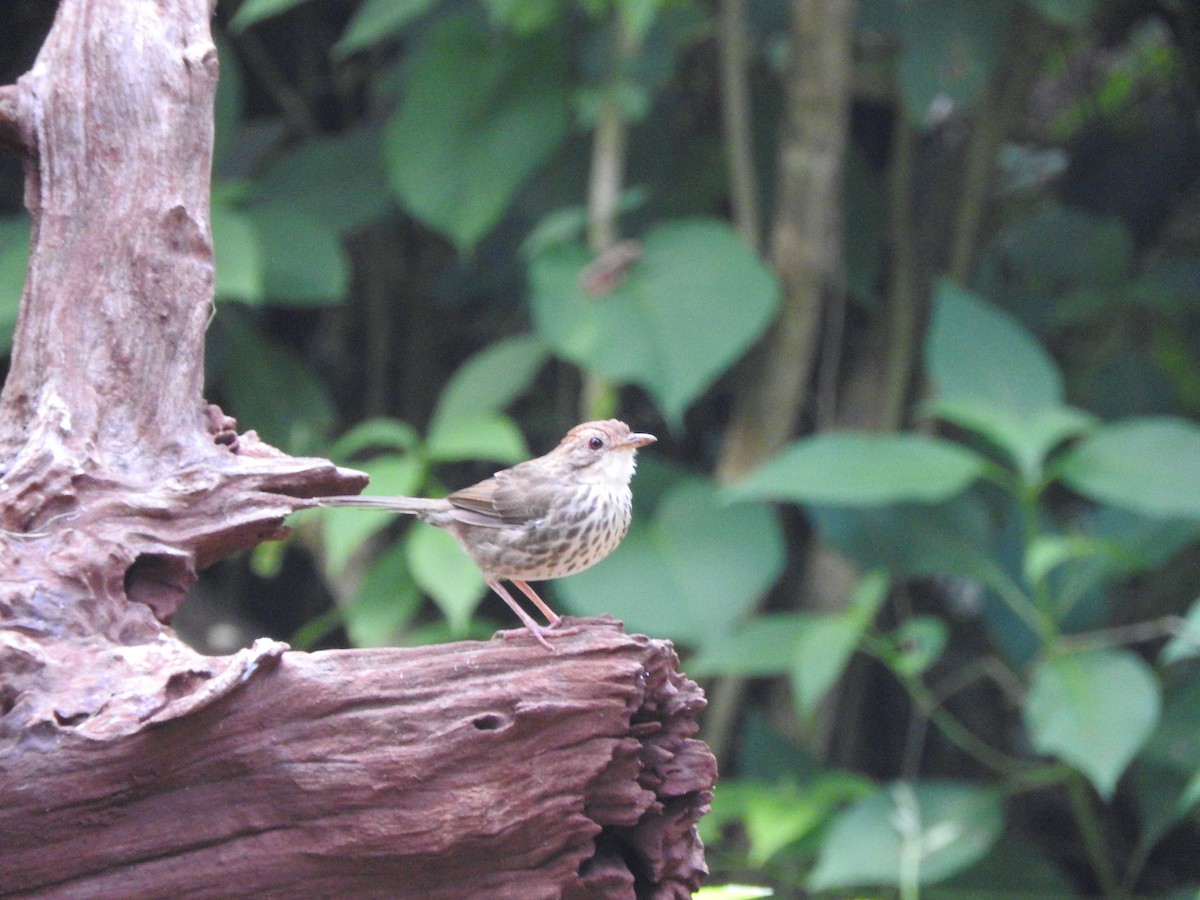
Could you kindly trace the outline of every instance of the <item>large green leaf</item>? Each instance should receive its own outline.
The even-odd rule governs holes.
[[[947,280],[941,280],[935,290],[933,311],[924,350],[926,368],[938,399],[969,404],[985,404],[988,409],[1006,412],[1017,418],[1034,417],[1049,409],[1061,408],[1063,398],[1062,377],[1055,363],[1030,333],[1007,313]]]
[[[262,252],[264,291],[269,301],[291,305],[326,305],[340,302],[345,296],[349,280],[348,266],[337,232],[317,217],[287,203],[281,201],[253,206],[246,211],[255,229]]]
[[[829,432],[796,442],[730,490],[732,496],[834,506],[874,506],[904,502],[932,503],[947,500],[963,491],[984,473],[987,463],[983,457],[955,443],[916,434],[871,434],[855,432]]]
[[[392,185],[402,204],[412,215],[447,235],[459,248],[471,248],[500,218],[515,192],[564,140],[569,125],[567,80],[559,46],[551,41],[514,42],[502,39],[471,19],[457,16],[440,21],[413,54],[407,88],[398,111],[387,127],[384,148]]]
[[[882,572],[873,572],[864,577],[854,592],[849,606],[843,613],[811,614],[805,628],[800,633],[793,649],[791,681],[798,708],[803,715],[811,714],[821,700],[840,677],[866,631],[872,623],[887,594],[888,580]]]
[[[230,22],[230,27],[235,33],[242,31],[251,25],[263,20],[279,15],[308,0],[245,0],[240,7]]]
[[[922,0],[918,2],[898,4],[900,38],[902,47],[898,64],[898,81],[905,111],[911,122],[918,125],[936,124],[950,112],[969,110],[983,97],[995,68],[1003,57],[1016,10],[1016,0]],[[937,101],[945,101],[948,109],[936,110]]]
[[[723,638],[779,576],[784,560],[784,547],[778,523],[769,507],[755,503],[725,504],[713,484],[698,480],[686,480],[676,485],[661,501],[652,520],[645,522],[638,517],[622,545],[603,562],[579,574],[554,583],[574,612],[591,615],[609,613],[626,622],[628,628],[698,646]]]
[[[1200,426],[1184,419],[1168,417],[1148,417],[1128,420],[1099,428],[1064,455],[1057,467],[1057,472],[1073,489],[1090,498],[1150,516],[1200,518]]]
[[[940,781],[909,783],[901,782],[882,789],[859,801],[837,817],[822,844],[820,856],[809,882],[813,890],[820,891],[869,885],[908,886],[931,883],[949,877],[982,858],[998,838],[1003,826],[1001,803],[994,792],[963,783]]]
[[[873,507],[809,506],[806,511],[826,541],[863,568],[881,567],[897,577],[957,576],[987,582],[997,564],[995,554],[996,541],[994,511],[981,499],[979,491],[971,490],[940,503],[922,504],[908,503]]]
[[[333,403],[327,387],[305,360],[289,348],[269,340],[245,319],[240,319],[227,309],[211,333],[219,351],[213,354],[216,379],[231,411],[243,427],[255,428],[266,441],[294,455],[316,454],[325,446],[335,418]]]
[[[334,135],[324,135],[307,139],[273,158],[252,185],[251,201],[273,208],[286,208],[305,214],[334,234],[353,231],[385,215],[393,207],[381,147],[381,137],[377,130],[361,127]]]
[[[440,394],[433,419],[453,419],[503,410],[528,388],[534,377],[546,361],[547,351],[540,341],[532,335],[522,335],[495,342],[463,363]]]
[[[765,677],[785,674],[792,668],[795,649],[803,632],[810,626],[812,615],[807,613],[768,613],[754,616],[735,632],[728,634],[715,634],[704,644],[698,653],[687,661],[686,669],[690,676],[699,678],[733,674],[754,677]]]
[[[215,198],[211,211],[215,274],[215,294],[218,299],[229,299],[252,303],[261,302],[265,293],[265,265],[258,232],[248,214],[241,210],[224,204]]]
[[[748,858],[755,867],[761,867],[781,850],[824,826],[845,803],[871,793],[874,787],[865,778],[830,770],[802,783],[786,780],[770,782],[743,778],[723,781],[714,799],[712,813],[701,822],[701,833],[706,843],[719,837],[721,829],[734,822],[741,822],[749,845]]]
[[[485,586],[483,574],[450,534],[439,528],[431,527],[415,527],[408,532],[405,541],[407,560],[414,578],[423,591],[430,595],[446,617],[453,633],[460,636],[465,634],[473,613],[482,599]]]
[[[1200,729],[1196,726],[1200,718],[1200,682],[1192,673],[1167,689],[1161,718],[1156,729],[1139,754],[1130,772],[1130,786],[1138,806],[1141,841],[1151,847],[1164,833],[1190,813],[1200,801]]]
[[[339,507],[322,510],[325,557],[324,561],[326,572],[335,577],[340,577],[347,563],[359,550],[366,539],[393,521],[398,514],[380,509]],[[425,466],[415,454],[401,453],[385,453],[364,462],[354,462],[355,467],[370,475],[370,494],[378,496],[411,495],[419,488],[425,476]]]
[[[341,38],[335,46],[335,53],[348,54],[380,43],[398,35],[402,28],[434,6],[440,0],[365,0],[348,23]]]
[[[532,312],[538,332],[558,354],[614,381],[639,382],[653,394],[669,420],[678,424],[686,408],[740,357],[769,324],[780,294],[774,276],[725,223],[699,219],[669,222],[655,227],[644,238],[642,255],[621,284],[605,297],[587,295],[580,283],[580,274],[590,257],[579,247],[556,247],[534,258],[530,270]]]
[[[1149,667],[1133,653],[1122,650],[1099,650],[1053,657],[1037,667],[1024,711],[1034,747],[1040,752],[1055,756],[1081,769],[1104,798],[1112,797],[1117,781],[1158,723],[1161,702],[1159,684]]]
[[[426,445],[426,450],[430,460],[440,462],[482,460],[492,460],[511,465],[529,457],[525,439],[517,425],[509,416],[500,413],[476,412],[450,417],[440,417],[432,423]]]
[[[348,637],[354,647],[376,647],[394,645],[399,633],[416,615],[421,605],[422,600],[405,558],[405,549],[401,542],[396,542],[379,554],[367,570],[352,602],[342,610],[342,617]]]
[[[0,353],[6,352],[10,346],[17,318],[26,276],[30,244],[30,222],[25,216],[0,219]]]

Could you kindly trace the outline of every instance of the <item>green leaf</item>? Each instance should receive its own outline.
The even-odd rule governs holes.
[[[1179,631],[1167,643],[1162,649],[1159,659],[1160,665],[1166,666],[1186,659],[1190,659],[1200,655],[1200,600],[1196,600],[1190,607],[1183,621]]]
[[[1200,456],[1200,427],[1184,419],[1168,417],[1147,417],[1128,420],[1099,428],[1064,455],[1057,466],[1057,473],[1070,487],[1087,497],[1149,516],[1200,518],[1200,473],[1196,467]]]
[[[764,677],[786,674],[792,667],[795,648],[801,635],[811,622],[811,613],[770,613],[755,616],[734,633],[713,635],[687,663],[685,668],[691,677],[701,678],[722,675],[741,675],[749,677]]]
[[[250,218],[245,212],[214,201],[211,211],[215,273],[215,293],[217,298],[238,300],[250,303],[260,302],[264,298],[265,268],[258,232]]]
[[[1191,676],[1184,676],[1168,689],[1158,726],[1139,754],[1130,772],[1130,784],[1140,815],[1141,843],[1150,847],[1172,827],[1193,811],[1200,798],[1200,730],[1195,726],[1200,719],[1200,681]]]
[[[723,885],[711,885],[703,887],[691,895],[698,900],[756,900],[760,898],[774,896],[774,889],[766,887],[761,887],[731,883]]]
[[[1017,7],[1014,0],[923,0],[899,5],[901,49],[897,77],[904,108],[910,121],[919,126],[937,123],[951,111],[968,111],[984,97],[994,69],[1002,60]],[[950,109],[935,111],[935,100],[949,101]]]
[[[357,128],[335,135],[324,135],[306,139],[283,153],[273,157],[252,185],[251,202],[272,209],[289,209],[319,223],[331,233],[346,234],[381,218],[393,208],[379,133],[370,128]]]
[[[1040,752],[1060,758],[1082,770],[1105,800],[1111,797],[1119,778],[1159,721],[1160,688],[1151,670],[1133,653],[1121,650],[1099,650],[1050,658],[1036,669],[1024,713],[1034,747]]]
[[[533,335],[522,335],[495,342],[463,363],[440,394],[434,418],[450,420],[503,410],[527,389],[540,368],[544,365],[547,355],[544,346]]]
[[[897,577],[951,575],[987,582],[996,569],[996,532],[992,512],[975,489],[940,503],[855,507],[810,506],[806,511],[826,541],[864,568],[882,567]]]
[[[455,538],[442,529],[433,527],[417,527],[410,530],[405,541],[407,559],[414,578],[422,590],[432,597],[447,619],[453,635],[465,635],[472,616],[483,597],[485,582],[480,570],[461,548]]]
[[[368,508],[329,508],[322,510],[325,571],[332,577],[340,577],[347,563],[367,538],[393,521],[398,513]],[[381,454],[364,462],[356,463],[356,467],[368,473],[371,479],[371,494],[376,496],[411,495],[420,487],[425,475],[425,466],[416,456],[409,454]]]
[[[498,413],[466,413],[453,417],[439,417],[432,423],[426,444],[426,451],[431,461],[445,462],[450,461],[491,460],[512,464],[530,457],[524,437],[513,420],[506,415]]]
[[[1058,24],[1070,27],[1079,27],[1087,24],[1090,20],[1096,7],[1096,0],[1027,0],[1030,5],[1049,20]]]
[[[777,578],[784,564],[784,545],[777,520],[768,506],[754,503],[725,504],[712,483],[690,479],[679,482],[663,498],[652,521],[643,521],[635,509],[634,524],[621,546],[608,559],[581,573],[555,582],[556,589],[574,612],[587,615],[610,613],[634,630],[696,646],[724,638]]]
[[[1009,410],[990,405],[987,400],[951,399],[935,398],[922,407],[926,413],[983,436],[1008,455],[1028,485],[1040,485],[1046,459],[1055,448],[1068,439],[1084,433],[1096,425],[1097,419],[1088,413],[1065,406],[1047,408],[1028,415],[1018,415]]]
[[[1034,418],[1050,410],[1060,409],[1063,401],[1062,377],[1054,362],[1033,336],[1008,314],[990,305],[977,295],[958,287],[948,280],[941,280],[936,288],[932,317],[925,344],[925,363],[939,402],[954,402],[960,408],[970,405],[984,405],[987,410],[1005,413],[1017,420]]]
[[[17,319],[26,276],[30,246],[30,224],[27,216],[0,218],[0,353],[6,353],[10,347]]]
[[[810,614],[807,623],[793,647],[792,686],[800,712],[808,716],[840,677],[866,631],[872,623],[887,594],[888,580],[883,573],[876,571],[865,576],[856,587],[846,612],[831,614]]]
[[[367,449],[383,449],[405,451],[414,451],[420,444],[420,436],[414,428],[405,422],[393,419],[380,417],[366,420],[358,424],[336,441],[329,451],[329,457],[343,461],[347,461],[356,454]]]
[[[421,595],[409,569],[403,543],[395,542],[377,556],[367,570],[353,601],[342,612],[344,627],[354,647],[378,647],[394,645],[401,630],[413,620],[421,606]]]
[[[901,674],[914,676],[925,672],[941,658],[949,637],[949,630],[945,621],[937,616],[919,615],[908,620],[891,634],[891,638],[898,653],[890,664]]]
[[[440,0],[365,0],[350,20],[341,38],[334,47],[334,54],[347,55],[385,41],[398,35],[401,30],[414,19],[430,10]]]
[[[732,496],[835,506],[873,506],[903,502],[939,503],[960,493],[984,473],[987,463],[982,456],[951,442],[915,434],[872,434],[853,432],[827,432],[792,444],[730,491]]]
[[[219,318],[219,330],[213,330],[222,351],[214,354],[216,361],[215,377],[230,410],[243,426],[256,429],[267,442],[295,455],[315,454],[323,449],[335,419],[334,407],[326,385],[301,357],[288,348],[269,340],[228,311]]]
[[[264,292],[271,301],[291,305],[325,305],[339,303],[345,296],[348,288],[349,274],[344,253],[337,233],[315,217],[295,207],[281,203],[255,205],[246,211],[256,230],[264,261]]]
[[[742,822],[749,845],[748,857],[753,867],[760,868],[781,850],[822,828],[845,802],[870,794],[874,787],[863,778],[839,772],[823,772],[799,784],[789,779],[771,782],[747,779],[723,780],[714,798],[712,814],[701,824],[702,835],[706,843],[716,839],[720,828],[732,822]]]
[[[392,186],[405,208],[414,216],[447,235],[461,250],[472,246],[497,223],[517,190],[562,143],[569,125],[567,81],[558,43],[545,41],[517,42],[500,40],[468,18],[456,17],[439,21],[413,55],[409,80],[399,110],[387,127],[384,148]]]
[[[230,21],[230,29],[236,33],[243,31],[251,25],[266,19],[278,16],[307,0],[245,0]]]
[[[901,782],[882,789],[854,804],[835,819],[822,845],[818,861],[809,881],[810,889],[819,891],[870,885],[896,886],[934,883],[955,874],[982,858],[999,837],[1003,826],[1001,805],[994,792],[961,783],[945,781],[925,781],[912,784]]]
[[[591,257],[580,247],[556,247],[534,258],[530,268],[530,302],[537,331],[559,355],[616,382],[638,382],[651,392],[669,420],[678,424],[686,408],[732,365],[767,328],[779,300],[778,281],[725,223],[698,219],[669,222],[653,228],[644,238],[642,257],[630,269],[624,281],[605,297],[589,296],[582,287],[579,276]]]

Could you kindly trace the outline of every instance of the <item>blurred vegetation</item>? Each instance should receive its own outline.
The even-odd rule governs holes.
[[[714,881],[773,887],[778,895],[944,897],[1195,896],[1200,889],[1200,604],[1200,6],[1188,0],[477,0],[220,0],[215,27],[221,55],[212,215],[219,305],[208,340],[209,397],[288,453],[326,455],[372,474],[371,493],[437,494],[546,449],[576,420],[614,415],[660,435],[635,480],[636,523],[620,551],[592,570],[545,587],[565,611],[616,614],[630,629],[672,639],[712,699],[704,734],[720,754],[723,778],[704,829]],[[486,634],[508,621],[475,570],[443,533],[375,512],[338,510],[296,518],[294,538],[207,572],[178,624],[195,642],[220,651],[264,630],[307,646],[407,644]],[[28,247],[18,163],[0,159],[0,349],[10,340]],[[30,65],[53,12],[43,0],[11,0],[0,9],[0,80],[10,82]]]

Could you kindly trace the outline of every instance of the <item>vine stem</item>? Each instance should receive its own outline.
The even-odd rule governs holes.
[[[1067,787],[1071,808],[1080,831],[1090,863],[1105,897],[1116,897],[1120,895],[1120,890],[1116,875],[1082,776],[1075,773],[1067,781]]]

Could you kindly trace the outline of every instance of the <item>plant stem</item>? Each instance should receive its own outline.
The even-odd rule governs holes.
[[[1073,814],[1079,827],[1090,862],[1105,897],[1114,897],[1119,895],[1119,887],[1113,865],[1088,794],[1088,790],[1081,776],[1076,772],[1067,782],[1068,793]]]
[[[752,107],[747,75],[747,45],[744,23],[746,19],[746,0],[719,0],[718,39],[722,109],[726,155],[729,167],[730,197],[736,228],[747,246],[757,253],[761,246],[761,229],[757,179],[755,170],[751,122]]]

